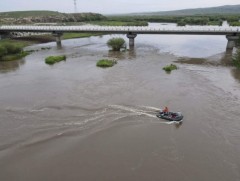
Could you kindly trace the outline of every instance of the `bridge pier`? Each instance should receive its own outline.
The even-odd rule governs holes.
[[[61,37],[63,33],[59,32],[53,32],[52,34],[56,39],[56,43],[58,47],[61,47]]]
[[[239,36],[235,35],[227,35],[226,37],[228,41],[227,46],[226,50],[227,49],[228,50],[232,50],[236,45],[236,41],[239,40]]]
[[[129,38],[129,47],[131,50],[134,46],[134,39],[136,38],[137,34],[130,32],[127,34],[127,38]]]

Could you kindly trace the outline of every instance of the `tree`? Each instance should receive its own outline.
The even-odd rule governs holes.
[[[123,38],[110,38],[112,39],[108,40],[107,45],[113,48],[111,49],[114,51],[120,51],[120,49],[124,47],[125,41]]]

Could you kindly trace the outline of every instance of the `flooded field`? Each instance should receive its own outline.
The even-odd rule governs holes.
[[[218,181],[240,181],[240,131],[240,72],[230,65],[231,56],[224,51],[228,40],[223,36],[192,36],[156,35],[138,35],[135,41],[136,48],[132,51],[116,53],[110,51],[106,44],[107,40],[118,35],[106,35],[99,37],[94,37],[62,41],[63,48],[58,50],[54,43],[41,44],[27,47],[28,50],[39,50],[19,61],[0,63],[0,181],[51,181],[82,180],[87,181],[104,180],[127,181],[165,180],[172,181],[201,181],[205,180]],[[167,105],[171,111],[181,111],[185,118],[181,124],[171,123],[156,117],[157,111]],[[105,69],[96,67],[96,62],[103,58],[114,58],[119,61],[114,67]],[[67,55],[67,60],[51,66],[45,64],[44,59],[49,55]],[[176,64],[179,68],[168,74],[161,68],[172,63]],[[47,50],[41,50],[42,47],[51,47]],[[126,36],[120,35],[127,41]]]

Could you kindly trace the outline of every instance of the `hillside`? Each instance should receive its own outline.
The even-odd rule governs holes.
[[[205,8],[187,9],[171,11],[165,11],[153,12],[137,13],[133,13],[128,15],[168,15],[175,16],[198,15],[215,15],[219,14],[223,15],[227,14],[225,15],[240,15],[240,5],[226,5],[224,6],[215,7]]]
[[[70,13],[72,14],[63,13],[52,11],[17,11],[13,12],[4,12],[0,13],[0,23],[4,24],[5,23],[21,24],[42,23],[52,23],[71,22],[77,22],[103,20],[107,18],[103,16],[103,15],[95,13]]]
[[[55,11],[14,11],[12,12],[0,12],[0,17],[3,18],[22,18],[31,17],[48,16],[56,16],[61,15],[63,14]]]

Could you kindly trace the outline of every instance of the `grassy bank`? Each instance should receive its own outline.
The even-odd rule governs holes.
[[[114,21],[108,20],[110,21],[92,21],[87,23],[96,25],[105,26],[148,26],[148,22],[146,21],[134,21],[136,20],[130,21],[120,21],[116,20]]]
[[[24,41],[21,42],[13,40],[1,40],[0,43],[0,61],[7,61],[16,60],[24,57],[28,55],[29,54],[28,52],[24,52],[23,49],[24,47],[29,45],[29,43]]]
[[[26,46],[32,45],[33,44],[42,43],[53,42],[55,41],[55,37],[50,34],[45,34],[47,35],[36,35],[25,37],[21,37],[15,38],[12,40],[6,40],[4,41],[8,41],[6,42],[11,41],[18,43],[19,41],[20,43],[22,42],[26,44]],[[102,33],[64,33],[62,37],[61,38],[62,40],[69,39],[80,38],[84,38],[94,36],[99,36],[104,34]]]
[[[21,37],[13,38],[14,41],[21,42],[26,42],[28,45],[27,46],[34,44],[42,43],[46,43],[55,41],[55,37],[50,34],[46,34],[42,35],[33,35],[25,37]]]
[[[28,41],[22,41],[21,39],[21,41],[13,39],[2,39],[4,40],[0,40],[0,46],[4,46],[2,45],[9,43],[10,44],[14,44],[19,46],[23,48],[26,46],[28,46],[32,44]]]
[[[64,33],[62,37],[62,39],[69,39],[78,38],[82,38],[94,36],[99,36],[104,34],[102,33]]]
[[[15,54],[7,55],[1,58],[0,57],[0,61],[11,61],[20,59],[30,54],[27,52],[20,52],[22,53]]]

